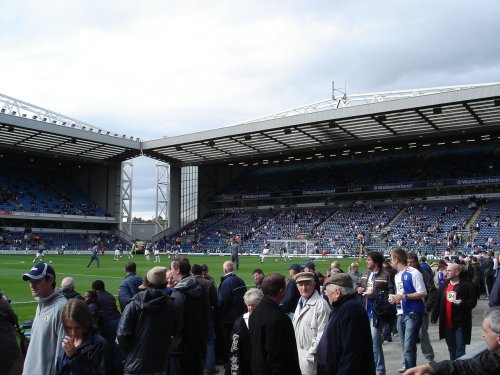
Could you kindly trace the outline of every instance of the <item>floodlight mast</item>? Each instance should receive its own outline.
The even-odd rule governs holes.
[[[170,181],[170,168],[169,164],[160,162],[156,164],[156,186],[156,213],[154,221],[155,223],[155,235],[160,233],[166,230],[170,223],[169,213]]]
[[[130,241],[132,232],[131,224],[132,226],[132,195],[133,173],[133,161],[126,161],[121,163],[120,188],[120,230]]]

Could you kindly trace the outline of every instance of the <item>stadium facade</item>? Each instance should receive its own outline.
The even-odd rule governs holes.
[[[0,227],[15,228],[34,228],[42,232],[108,233],[127,240],[131,239],[133,159],[142,154],[158,161],[156,195],[157,216],[167,220],[157,220],[154,241],[170,236],[194,221],[213,213],[251,207],[264,209],[325,206],[338,201],[360,201],[438,197],[446,194],[461,198],[473,194],[493,199],[498,198],[500,180],[497,161],[500,132],[500,83],[377,93],[336,97],[248,122],[201,132],[146,141],[123,134],[117,134],[11,97],[0,94],[0,166],[3,171],[0,182],[5,185],[11,174],[32,174],[35,180],[40,172],[56,192],[58,176],[88,198],[88,202],[79,203],[76,213],[64,201],[54,204],[49,198],[42,208],[22,198],[6,199],[0,207]],[[451,154],[472,148],[488,154],[489,171],[483,173],[422,180],[406,179],[388,182],[379,179],[376,183],[352,183],[339,181],[327,186],[302,186],[286,189],[266,189],[261,186],[253,190],[224,190],[238,179],[256,178],[255,171],[302,165],[321,164],[326,168],[358,161],[368,164],[379,156],[403,157],[431,152]],[[43,197],[43,188],[39,187],[36,193]]]

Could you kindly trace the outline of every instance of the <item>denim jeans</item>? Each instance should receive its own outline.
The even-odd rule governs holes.
[[[377,327],[374,327],[374,319],[370,317],[370,323],[371,333],[373,345],[374,361],[376,369],[376,373],[386,374],[384,354],[382,347],[381,336],[385,325],[381,322],[379,322]]]
[[[429,313],[425,312],[422,317],[422,322],[420,330],[420,335],[419,333],[420,339],[421,351],[427,362],[433,362],[435,355],[433,348],[431,344],[428,332],[429,318]]]
[[[416,347],[416,343],[422,321],[422,313],[406,313],[398,315],[397,323],[400,340],[403,356],[403,362],[405,369],[408,369],[416,366],[416,360],[417,354]]]
[[[463,335],[461,328],[445,328],[445,338],[448,348],[450,356],[450,360],[454,360],[459,358],[465,354],[465,343]]]
[[[215,339],[216,339],[213,319],[214,318],[210,317],[208,323],[208,332],[207,345],[205,359],[205,367],[208,374],[216,372],[215,349]]]

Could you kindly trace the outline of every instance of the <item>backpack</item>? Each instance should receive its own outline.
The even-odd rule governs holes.
[[[396,317],[397,313],[396,306],[388,301],[389,293],[390,292],[381,290],[377,291],[377,295],[374,301],[372,309],[378,320],[382,322],[388,323],[393,322]]]

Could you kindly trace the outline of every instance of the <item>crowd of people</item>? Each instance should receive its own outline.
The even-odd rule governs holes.
[[[185,375],[218,374],[222,363],[226,375],[295,374],[317,375],[364,374],[386,375],[387,371],[382,343],[399,335],[401,354],[401,372],[407,375],[428,373],[447,374],[498,374],[500,370],[500,277],[483,280],[485,290],[470,281],[470,265],[463,259],[441,259],[436,266],[427,264],[426,259],[397,247],[387,260],[380,252],[370,252],[365,259],[367,269],[361,273],[355,261],[345,273],[337,261],[332,262],[325,276],[318,272],[313,261],[289,265],[288,278],[278,273],[265,274],[259,267],[252,272],[256,285],[249,289],[237,273],[237,265],[229,259],[222,264],[224,275],[218,285],[209,274],[206,265],[191,265],[188,258],[174,257],[169,267],[155,266],[139,277],[133,260],[126,264],[117,299],[106,289],[103,279],[92,282],[92,289],[82,295],[76,291],[73,277],[65,277],[57,288],[55,271],[51,264],[39,262],[22,275],[38,304],[32,326],[30,343],[24,360],[15,335],[17,317],[4,296],[0,301],[0,338],[3,345],[0,361],[0,373],[5,374],[126,374]],[[489,301],[482,327],[487,349],[476,356],[461,361],[471,340],[472,313],[482,292]],[[428,332],[429,321],[439,325],[439,338],[446,341],[450,360],[436,363]],[[417,367],[417,341],[427,364]],[[494,263],[489,254],[482,263]]]

